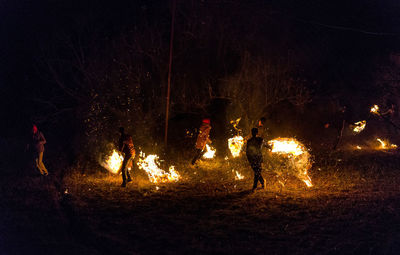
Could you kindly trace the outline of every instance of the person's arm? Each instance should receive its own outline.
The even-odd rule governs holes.
[[[43,134],[44,133],[40,133],[39,138],[39,143],[44,145],[45,143],[46,145],[46,140]]]

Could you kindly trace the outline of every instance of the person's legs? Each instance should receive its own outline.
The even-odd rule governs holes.
[[[125,157],[124,159],[121,167],[122,177],[123,182],[122,182],[121,186],[124,187],[126,186],[126,182],[127,164],[129,160],[130,159]]]
[[[126,167],[127,168],[130,166],[133,168],[132,159],[132,158],[131,156],[128,160]],[[132,180],[128,169],[127,170],[126,168],[127,182],[131,182]]]
[[[44,174],[39,163],[39,156],[38,154],[35,158],[35,164],[37,168],[40,172],[41,176],[42,175]]]
[[[203,154],[203,150],[199,149],[196,149],[196,153],[193,159],[192,160],[191,164],[194,165],[197,160],[201,158]]]
[[[41,173],[45,175],[48,175],[48,172],[43,162],[43,152],[39,152],[38,157],[38,165],[41,170]]]

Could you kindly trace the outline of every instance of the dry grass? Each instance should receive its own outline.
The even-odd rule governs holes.
[[[224,254],[396,254],[400,246],[399,213],[400,177],[399,172],[400,160],[396,155],[380,152],[338,152],[333,154],[323,153],[314,157],[316,161],[310,172],[314,187],[308,188],[296,178],[289,179],[283,189],[272,172],[263,172],[269,186],[266,191],[249,192],[252,182],[252,173],[246,162],[239,159],[228,162],[202,162],[196,169],[182,163],[175,167],[183,175],[183,180],[177,183],[155,185],[148,182],[145,175],[140,171],[133,172],[134,180],[127,188],[120,188],[120,177],[102,173],[88,176],[75,173],[68,175],[58,190],[50,184],[48,190],[34,182],[18,188],[22,193],[3,196],[2,202],[14,196],[23,205],[33,205],[34,210],[22,209],[35,216],[33,211],[54,213],[46,224],[60,220],[59,229],[53,238],[55,243],[64,241],[63,245],[71,251],[83,251],[87,254],[203,254],[207,253]],[[245,176],[244,180],[236,181],[232,170],[238,171]],[[37,190],[38,194],[21,197],[24,190]],[[44,248],[51,250],[51,243],[41,240]],[[47,229],[36,230],[46,237]],[[44,206],[43,201],[52,201],[53,205]],[[13,213],[19,208],[14,206],[8,212]],[[37,197],[53,194],[59,196]]]

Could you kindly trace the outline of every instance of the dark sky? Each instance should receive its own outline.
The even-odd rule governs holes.
[[[279,23],[284,22],[290,37],[289,44],[281,47],[291,49],[305,56],[307,72],[312,77],[324,72],[324,79],[329,80],[343,78],[343,80],[359,72],[359,78],[370,79],[362,73],[375,67],[369,63],[399,49],[400,21],[400,1],[376,0],[331,1],[321,0],[299,1],[293,0],[271,1],[199,0],[214,16],[219,14],[212,11],[215,6],[229,6],[238,16],[238,28],[244,33],[250,29],[252,16],[265,17],[264,21],[275,25],[277,35],[281,34]],[[0,45],[1,91],[3,98],[1,107],[5,118],[15,118],[16,114],[12,113],[29,107],[29,95],[23,91],[31,91],[32,87],[48,86],[36,69],[37,59],[41,57],[42,49],[55,33],[75,34],[81,19],[91,20],[90,25],[111,37],[123,27],[130,27],[141,22],[143,15],[151,19],[169,21],[169,0],[151,1],[125,1],[83,0],[79,1],[51,0],[1,0],[0,5]],[[262,35],[262,25],[254,40],[275,40]],[[192,1],[178,0],[178,9]],[[16,119],[17,123],[27,116],[22,113]],[[289,54],[286,49],[281,54]],[[314,88],[324,91],[324,87]],[[225,12],[220,15],[230,15]],[[245,27],[248,21],[250,27]]]

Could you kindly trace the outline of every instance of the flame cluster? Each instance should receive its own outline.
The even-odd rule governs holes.
[[[206,145],[206,150],[204,154],[203,153],[203,158],[207,159],[211,159],[215,157],[216,149],[211,146],[210,147],[207,143]]]
[[[117,174],[121,167],[123,162],[123,156],[121,153],[114,149],[111,155],[107,157],[105,161],[100,163],[102,164],[101,165],[110,172],[114,174]]]
[[[147,174],[149,178],[149,180],[153,183],[163,183],[167,182],[178,181],[181,177],[178,172],[175,171],[175,167],[174,166],[170,166],[168,172],[167,172],[162,169],[161,170],[159,158],[157,155],[153,154],[147,156],[142,152],[141,151],[139,158],[137,165],[138,165],[139,169],[143,169]]]
[[[354,126],[353,130],[355,133],[359,133],[365,129],[366,125],[366,120],[362,120],[364,121],[359,121],[355,123],[354,122]]]
[[[242,136],[235,136],[229,139],[228,140],[228,146],[233,157],[237,157],[239,156],[243,146],[244,142],[244,140]]]
[[[379,106],[377,105],[373,105],[370,110],[371,113],[375,114],[379,114]]]
[[[160,164],[159,157],[154,154],[146,156],[143,152],[140,152],[139,158],[137,164],[139,169],[143,169],[148,175],[149,179],[152,183],[162,183],[169,182],[178,181],[181,177],[177,171],[176,171],[174,166],[170,166],[168,171],[164,171],[164,170],[160,168]],[[114,149],[110,156],[107,157],[104,162],[101,162],[101,165],[110,172],[114,174],[118,173],[122,165],[124,158],[121,153]]]
[[[388,141],[385,141],[379,138],[377,138],[377,140],[380,144],[379,150],[380,149],[384,149],[382,150],[389,149],[396,149],[398,146],[396,144],[392,144]]]
[[[305,183],[308,188],[313,186],[311,179],[308,175],[308,171],[312,165],[310,153],[308,151],[305,146],[295,139],[293,138],[276,138],[268,142],[271,148],[271,152],[276,155],[275,159],[278,163],[275,165],[273,170],[280,176],[289,175],[294,175]]]

